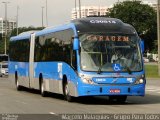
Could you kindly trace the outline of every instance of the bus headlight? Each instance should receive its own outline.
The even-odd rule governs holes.
[[[81,78],[84,83],[89,84],[94,84],[94,82],[89,78]]]
[[[140,84],[144,83],[144,81],[145,80],[141,79],[139,81]]]
[[[94,84],[94,83],[92,79],[92,77],[86,76],[85,75],[80,73],[79,76],[82,82],[86,84]]]
[[[136,80],[135,83],[136,84],[143,84],[144,83],[144,79],[140,78],[141,79]]]

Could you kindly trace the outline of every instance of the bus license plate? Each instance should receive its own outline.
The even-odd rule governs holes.
[[[110,93],[120,93],[120,89],[110,89]]]

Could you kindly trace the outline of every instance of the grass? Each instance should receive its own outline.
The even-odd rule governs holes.
[[[160,78],[160,76],[158,76],[158,65],[145,65],[145,70],[147,79],[148,78]]]

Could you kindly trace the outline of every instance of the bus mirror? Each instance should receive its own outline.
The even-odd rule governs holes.
[[[142,40],[140,41],[142,53],[144,53],[144,41]]]
[[[79,50],[79,39],[78,38],[74,38],[73,47],[74,50]]]

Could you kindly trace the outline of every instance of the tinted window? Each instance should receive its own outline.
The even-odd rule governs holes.
[[[9,53],[10,61],[15,61],[28,62],[29,60],[29,45],[30,47],[29,43],[30,45],[29,39],[23,39],[25,40],[10,41],[9,49]]]
[[[63,61],[69,64],[71,64],[71,59],[72,44],[73,31],[71,29],[67,29],[69,30],[66,30],[49,34],[45,35],[46,36],[41,36],[36,38],[35,51],[35,60],[36,62],[43,61]]]

